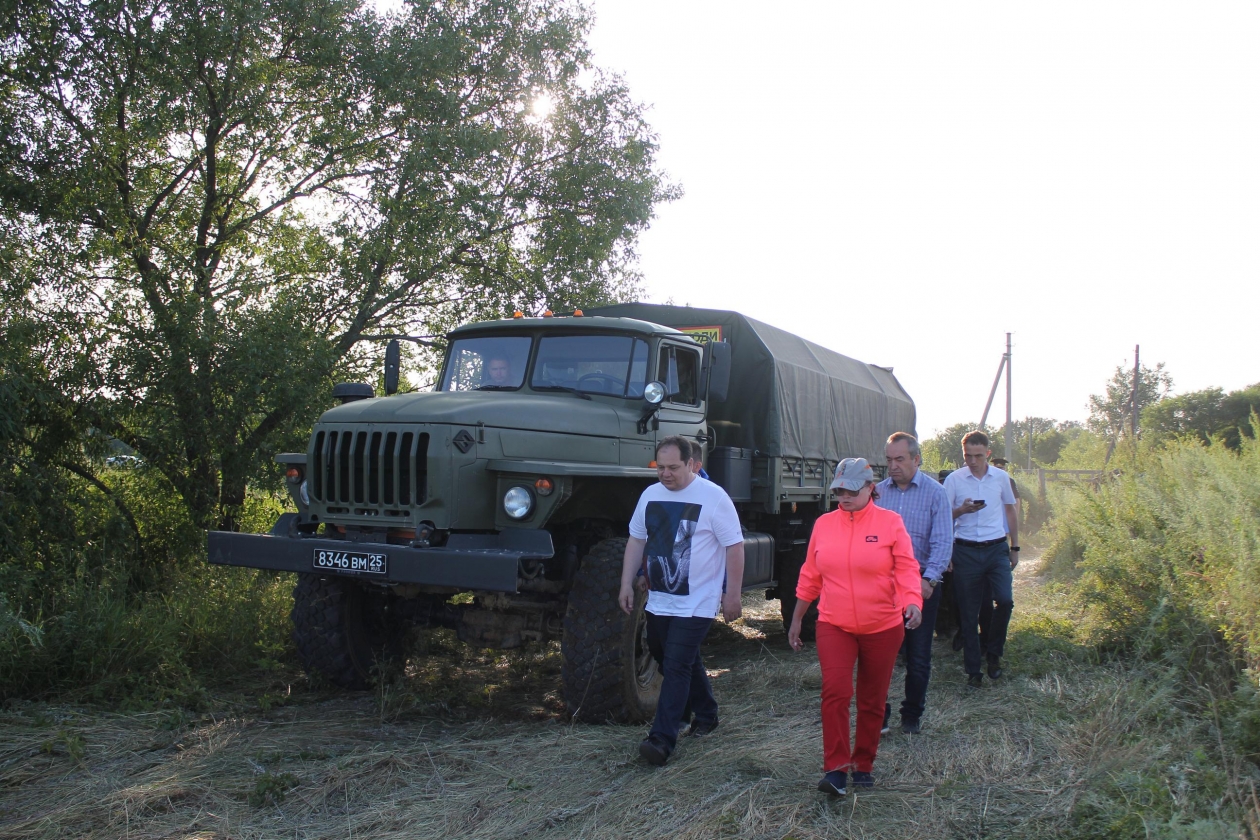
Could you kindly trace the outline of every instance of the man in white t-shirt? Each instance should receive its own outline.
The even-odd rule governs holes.
[[[691,721],[690,736],[704,736],[718,727],[717,705],[700,654],[700,646],[719,610],[728,622],[741,616],[741,588],[744,562],[742,529],[734,505],[721,487],[692,473],[690,466],[690,443],[681,437],[669,436],[657,443],[656,460],[659,482],[644,490],[631,520],[618,601],[628,615],[634,610],[636,572],[645,565],[649,592],[647,604],[647,641],[664,677],[652,730],[640,745],[640,755],[652,765],[663,766],[676,745],[681,721]]]

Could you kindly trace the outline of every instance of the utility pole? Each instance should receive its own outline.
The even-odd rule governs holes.
[[[1136,446],[1138,430],[1139,409],[1138,400],[1140,377],[1140,370],[1139,359],[1140,345],[1135,345],[1135,358],[1131,399],[1131,436]]]
[[[1003,355],[993,382],[990,393],[980,420],[979,428],[983,430],[985,426],[999,382],[1001,381],[1003,371],[1007,362],[1007,357]]]
[[[1012,423],[1012,377],[1011,373],[1012,365],[1011,335],[1009,331],[1006,335],[1006,352],[1004,358],[1006,374],[1006,419],[1004,432],[1005,448],[1004,456],[1010,465],[1013,454]]]

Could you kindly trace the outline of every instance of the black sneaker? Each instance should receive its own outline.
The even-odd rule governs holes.
[[[717,720],[708,722],[695,719],[687,732],[687,736],[692,737],[702,737],[708,735],[714,731],[719,725]]]
[[[668,759],[671,751],[667,745],[650,736],[639,743],[639,752],[641,757],[650,764],[654,766],[663,766]]]
[[[983,677],[981,673],[968,674],[967,684],[968,688],[975,689],[981,688],[983,683]]]
[[[818,784],[817,789],[821,792],[827,793],[833,796],[844,796],[847,792],[847,775],[845,771],[841,770],[834,770],[825,774]]]
[[[871,772],[859,771],[853,771],[851,782],[854,788],[871,789],[874,785],[874,780]]]
[[[987,670],[988,676],[992,679],[998,679],[1002,676],[1003,670],[1002,670],[1000,657],[993,655],[987,655]]]
[[[889,703],[886,703],[884,715],[880,733],[882,735],[888,734],[890,730],[891,707]]]
[[[905,718],[902,718],[901,725],[902,733],[908,735],[915,735],[920,734],[921,729],[919,721]]]

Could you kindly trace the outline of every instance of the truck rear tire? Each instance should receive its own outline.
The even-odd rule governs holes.
[[[308,673],[318,674],[336,686],[353,690],[367,689],[398,660],[400,633],[391,612],[387,593],[371,591],[353,579],[300,574],[293,593],[294,603],[291,615],[294,626],[293,636],[301,662]]]
[[[562,652],[562,679],[567,710],[571,717],[585,722],[642,722],[654,717],[662,679],[657,666],[647,649],[645,613],[646,594],[636,590],[634,615],[628,616],[621,610],[618,600],[626,538],[600,541],[583,557],[570,592],[563,627]]]
[[[805,558],[805,547],[801,546],[798,550],[794,550],[791,555],[784,563],[782,571],[779,576],[778,591],[781,604],[781,613],[785,632],[789,630],[797,601],[796,590],[801,567]],[[816,624],[818,617],[818,607],[816,601],[809,608],[802,620],[801,638],[805,641],[814,641],[816,636]]]

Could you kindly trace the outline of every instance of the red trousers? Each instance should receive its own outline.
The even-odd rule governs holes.
[[[821,620],[816,624],[816,642],[822,674],[822,716],[824,751],[823,771],[841,770],[872,771],[878,747],[889,686],[897,655],[904,636],[904,627],[899,624],[888,630],[870,634],[853,634]],[[854,692],[854,664],[857,668],[857,715],[855,747],[851,749],[850,734],[850,707]]]

